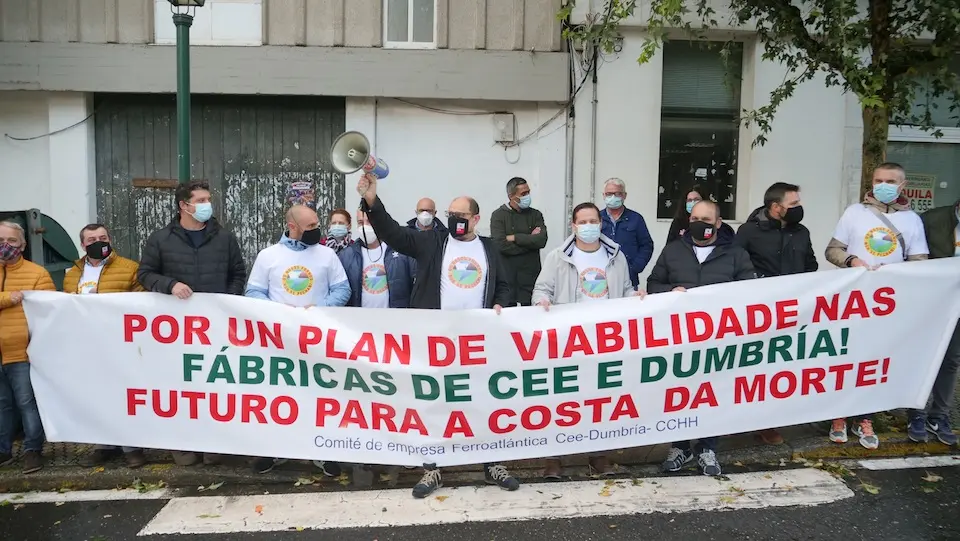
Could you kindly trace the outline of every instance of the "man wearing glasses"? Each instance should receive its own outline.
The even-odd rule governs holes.
[[[407,222],[408,228],[420,231],[429,231],[434,230],[446,234],[447,230],[442,221],[437,218],[436,204],[431,198],[423,198],[418,201],[416,209],[416,216]]]
[[[602,224],[602,234],[616,242],[627,259],[632,283],[635,289],[639,283],[639,275],[651,260],[654,249],[654,243],[642,216],[636,211],[626,208],[624,204],[627,194],[624,181],[617,178],[611,178],[605,182],[603,192],[605,207],[601,214]]]
[[[515,302],[502,267],[498,249],[491,238],[477,236],[475,229],[480,220],[479,206],[475,199],[465,196],[454,199],[446,210],[448,232],[436,231],[422,232],[401,226],[388,214],[376,193],[377,179],[371,175],[365,175],[359,180],[357,188],[367,207],[366,216],[380,240],[401,254],[414,258],[417,262],[417,274],[409,306],[418,309],[464,310],[473,309],[494,309],[498,314],[503,306],[513,306]],[[484,464],[485,482],[510,491],[519,489],[519,481],[500,464]],[[413,490],[413,497],[425,498],[442,486],[441,472],[434,464],[424,464],[425,473]]]

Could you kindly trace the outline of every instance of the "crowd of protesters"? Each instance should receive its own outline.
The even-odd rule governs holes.
[[[426,197],[418,201],[414,218],[402,225],[391,217],[377,193],[377,178],[365,174],[356,186],[363,200],[357,213],[335,209],[324,224],[313,208],[293,204],[285,214],[286,230],[277,243],[260,251],[248,276],[237,237],[215,219],[209,186],[198,180],[177,188],[177,214],[171,223],[148,237],[138,262],[116,255],[107,226],[91,223],[78,233],[85,255],[66,272],[63,291],[73,295],[150,291],[187,299],[195,292],[241,295],[303,308],[341,306],[454,310],[541,306],[588,302],[687,290],[713,284],[818,271],[818,262],[804,218],[800,186],[777,182],[765,192],[763,205],[752,212],[736,232],[722,220],[719,207],[696,185],[684,193],[665,243],[643,288],[639,277],[654,257],[654,243],[642,215],[626,206],[626,183],[613,177],[603,184],[603,209],[588,201],[575,207],[570,218],[573,233],[541,260],[549,236],[542,213],[534,208],[530,185],[519,176],[506,182],[506,202],[490,214],[490,238],[476,234],[482,211],[474,198],[465,195],[451,201],[441,221],[434,201]],[[960,202],[917,215],[903,195],[906,171],[896,163],[884,163],[873,172],[873,189],[843,213],[825,250],[825,258],[835,266],[874,269],[889,264],[960,255]],[[22,467],[25,474],[42,469],[43,429],[30,381],[27,322],[21,304],[24,291],[56,289],[46,269],[23,258],[26,240],[23,226],[13,222],[0,223],[0,466],[13,462],[12,441],[18,425],[24,430]],[[931,435],[945,445],[957,445],[949,418],[960,360],[960,330],[955,330],[931,394],[931,407],[926,411],[910,411],[907,432],[911,441],[926,442]],[[666,472],[677,472],[694,462],[704,475],[721,475],[716,437],[705,437],[696,442],[674,442],[661,468]],[[81,463],[94,467],[121,453],[130,468],[142,467],[147,461],[140,448],[97,446]],[[867,450],[879,447],[869,411],[853,417],[850,430]],[[518,490],[520,483],[501,463],[484,464],[485,481],[507,490]],[[428,464],[412,495],[422,499],[443,485],[437,465]],[[218,454],[172,451],[177,465],[218,464]],[[588,456],[589,468],[599,476],[613,475],[616,469],[603,453]],[[848,419],[833,420],[829,439],[840,444],[848,440]],[[562,461],[556,457],[545,459],[544,479],[561,479]],[[254,470],[265,473],[284,460],[267,457],[252,459]],[[342,467],[331,461],[313,461],[325,475],[339,476]],[[768,444],[783,443],[779,432],[773,427],[756,435]]]

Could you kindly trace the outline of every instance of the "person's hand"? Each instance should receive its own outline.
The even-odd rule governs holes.
[[[303,307],[306,311],[306,309],[310,309],[314,307],[316,307],[316,305],[311,304]]]
[[[647,294],[645,290],[640,289],[635,291],[633,296],[641,299],[645,298]]]
[[[678,234],[682,237],[685,233],[686,231],[685,229],[681,229]]]
[[[511,242],[515,242],[515,235],[507,235],[505,238],[506,241]]]
[[[551,304],[551,302],[547,299],[541,299],[541,300],[537,302],[537,306],[541,306],[546,310],[544,311],[549,311]]]
[[[21,303],[23,299],[23,293],[20,291],[15,291],[10,293],[10,299],[13,304],[16,305]]]
[[[181,282],[177,282],[172,289],[172,294],[178,298],[182,300],[188,299],[193,293],[193,291],[190,287],[185,284]]]
[[[376,176],[365,172],[359,179],[357,187],[357,191],[361,197],[365,199],[368,205],[372,205],[376,198],[377,182]]]
[[[497,315],[500,315],[501,313],[502,308],[501,305],[497,304],[496,303],[493,307],[493,309]]]
[[[874,270],[875,267],[873,267],[856,256],[850,263],[850,268],[858,267],[862,267],[868,270]]]
[[[678,286],[674,288],[673,287],[672,291],[679,292],[686,292],[686,289],[682,286]]]
[[[531,234],[536,235],[536,234],[540,234],[542,230],[541,227],[537,226],[539,227],[534,228]]]

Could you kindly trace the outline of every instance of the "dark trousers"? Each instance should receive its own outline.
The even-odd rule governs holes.
[[[957,383],[957,373],[960,366],[960,322],[958,322],[945,354],[931,393],[931,404],[926,413],[931,417],[945,417],[949,415]],[[919,410],[910,410],[910,418],[923,417],[926,412]]]
[[[697,453],[707,450],[716,452],[719,437],[708,437],[706,438],[702,438],[698,440]],[[691,441],[681,441],[673,444],[673,447],[686,451],[690,451],[691,447]]]

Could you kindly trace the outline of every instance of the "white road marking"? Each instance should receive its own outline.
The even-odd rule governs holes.
[[[467,487],[442,489],[429,498],[416,501],[407,489],[350,492],[173,498],[140,532],[140,536],[163,534],[201,534],[280,531],[294,529],[323,529],[444,524],[490,521],[509,521],[710,510],[820,505],[851,497],[853,493],[843,482],[816,468],[780,471],[733,474],[728,482],[702,476],[648,478],[641,480],[591,481],[524,485],[517,492],[505,492],[496,487]]]
[[[912,457],[881,459],[859,460],[855,462],[857,467],[873,471],[929,468],[956,466],[960,466],[960,456],[956,455],[941,456]]]
[[[65,503],[95,501],[142,500],[150,500],[171,499],[175,493],[168,489],[160,489],[143,492],[131,489],[124,489],[120,490],[99,490],[56,492],[35,492],[0,494],[0,503],[5,502],[12,504]]]

